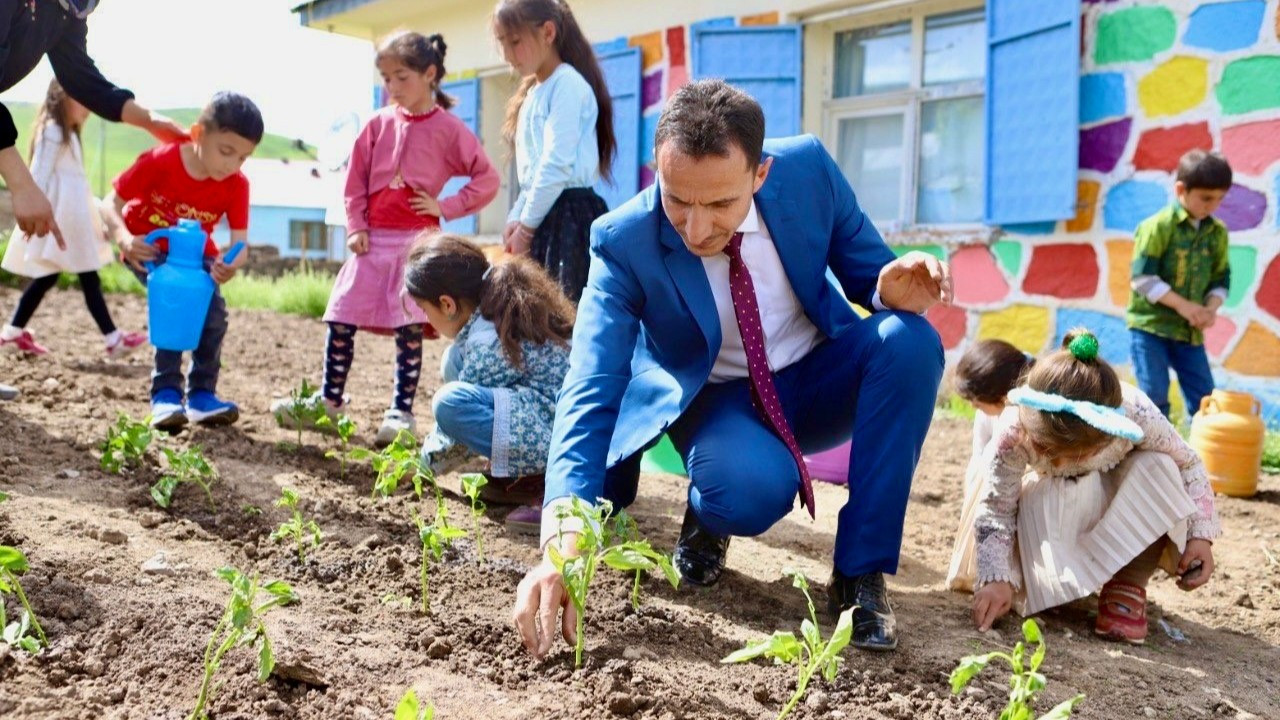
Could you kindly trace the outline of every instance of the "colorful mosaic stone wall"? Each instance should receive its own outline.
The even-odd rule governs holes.
[[[1082,324],[1098,332],[1106,359],[1125,366],[1129,363],[1127,332],[1122,315],[1127,302],[1132,233],[1139,222],[1174,200],[1172,173],[1180,156],[1191,148],[1218,149],[1229,158],[1236,180],[1218,214],[1231,230],[1232,291],[1216,325],[1207,334],[1207,349],[1220,386],[1249,391],[1262,399],[1268,424],[1280,427],[1280,165],[1280,27],[1276,3],[1262,0],[1192,1],[1086,0],[1082,5],[1083,22],[1078,199],[1077,216],[1057,224],[1005,228],[1007,234],[990,246],[924,248],[951,260],[956,278],[957,307],[929,313],[953,359],[976,338],[1003,337],[1036,354],[1054,347],[1068,328]]]
[[[1067,328],[1084,324],[1099,334],[1108,361],[1128,366],[1128,338],[1122,314],[1127,301],[1132,232],[1140,221],[1174,200],[1172,173],[1181,155],[1194,147],[1224,151],[1236,171],[1236,181],[1218,214],[1231,230],[1232,290],[1206,344],[1220,386],[1245,390],[1261,397],[1269,424],[1280,427],[1280,152],[1280,22],[1274,1],[1083,0],[1078,205],[1076,217],[1062,222],[1007,228],[1001,238],[989,245],[928,245],[894,250],[922,249],[952,262],[956,279],[957,305],[928,313],[953,361],[975,339],[1000,336],[1033,353],[1054,348]],[[678,26],[605,43],[640,47],[643,57],[641,158],[652,161],[652,137],[665,100],[690,78],[689,27]],[[780,21],[777,12],[757,16],[712,18],[695,25],[769,25]],[[642,167],[642,188],[653,182],[652,166]]]

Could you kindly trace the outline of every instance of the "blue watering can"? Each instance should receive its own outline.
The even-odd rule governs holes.
[[[158,238],[168,239],[168,254],[166,262],[158,266],[153,262],[147,262],[148,280],[149,340],[155,348],[174,351],[193,351],[198,347],[215,286],[213,279],[204,268],[203,259],[207,236],[200,223],[191,219],[180,219],[176,226],[153,231],[145,237],[145,243],[153,245]],[[228,254],[226,262],[230,263],[244,246],[239,242]]]

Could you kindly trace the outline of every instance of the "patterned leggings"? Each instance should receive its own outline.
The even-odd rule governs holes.
[[[423,332],[421,325],[409,325],[395,329],[396,355],[395,386],[392,407],[411,414],[421,372]],[[327,340],[324,374],[323,397],[335,404],[341,404],[354,356],[355,337],[358,327],[350,324],[330,322]]]

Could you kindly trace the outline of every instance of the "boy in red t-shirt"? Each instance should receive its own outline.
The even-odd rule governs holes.
[[[142,154],[133,165],[114,181],[115,207],[120,216],[118,243],[124,258],[145,283],[144,261],[164,262],[168,243],[160,238],[153,247],[142,240],[152,230],[173,226],[182,218],[197,219],[209,234],[224,214],[228,219],[232,244],[248,239],[249,182],[239,170],[263,137],[263,122],[258,108],[243,95],[224,92],[216,94],[191,130],[191,140],[159,146]],[[151,387],[151,425],[174,433],[190,421],[211,425],[226,425],[238,420],[239,407],[216,396],[222,342],[227,329],[226,304],[219,291],[215,291],[186,382],[185,404],[181,352],[157,349]],[[248,254],[242,252],[230,266],[222,262],[216,245],[210,237],[205,248],[205,267],[219,286],[231,279]]]

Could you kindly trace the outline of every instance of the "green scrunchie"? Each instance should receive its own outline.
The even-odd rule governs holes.
[[[1077,360],[1088,362],[1092,362],[1097,358],[1099,351],[1099,343],[1096,337],[1090,333],[1082,333],[1071,341],[1068,346],[1068,349]]]

